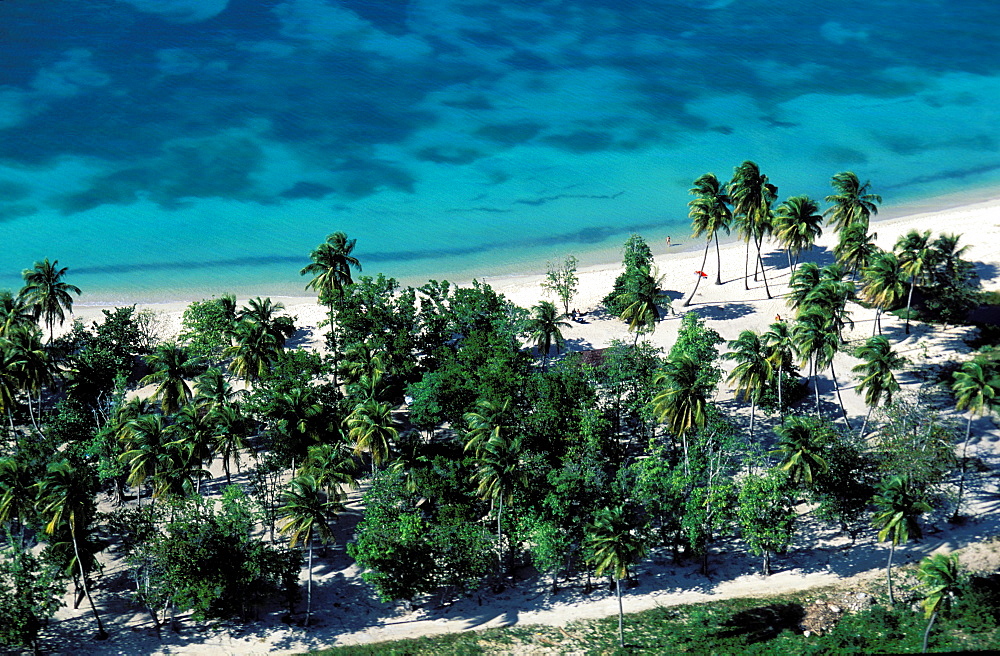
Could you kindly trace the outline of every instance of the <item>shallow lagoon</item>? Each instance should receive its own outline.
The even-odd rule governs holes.
[[[463,278],[542,268],[545,260],[575,252],[586,263],[610,258],[629,232],[639,231],[655,243],[687,241],[687,188],[705,170],[726,177],[742,159],[755,159],[786,195],[826,196],[831,173],[852,169],[884,196],[887,209],[938,195],[994,187],[1000,177],[996,127],[1000,122],[1000,59],[994,49],[1000,6],[988,1],[911,2],[682,2],[394,0],[291,0],[267,3],[231,0],[104,0],[96,2],[1,2],[0,111],[0,288],[20,286],[19,271],[46,255],[71,268],[72,281],[87,291],[83,301],[166,300],[223,292],[281,294],[302,293],[301,269],[311,248],[336,229],[355,237],[366,274],[381,271],[414,282],[431,277]]]

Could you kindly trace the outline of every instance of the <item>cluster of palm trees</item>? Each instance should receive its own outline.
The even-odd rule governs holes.
[[[790,268],[794,271],[802,253],[810,249],[821,235],[824,214],[840,234],[857,231],[856,226],[863,226],[866,235],[870,217],[877,213],[877,204],[882,201],[878,195],[870,193],[870,183],[860,183],[854,172],[842,172],[833,176],[831,183],[836,192],[825,199],[831,206],[822,214],[816,201],[803,195],[790,197],[776,207],[777,188],[753,161],[746,161],[736,168],[730,182],[722,184],[715,174],[708,173],[696,179],[690,191],[695,197],[689,204],[689,215],[692,221],[693,237],[706,237],[706,246],[701,269],[695,287],[683,305],[690,305],[701,281],[711,243],[715,241],[717,254],[716,284],[722,284],[718,233],[728,234],[734,229],[747,246],[744,286],[749,290],[749,268],[751,243],[755,250],[755,278],[762,275],[768,299],[771,295],[761,252],[764,239],[773,235],[786,252]]]

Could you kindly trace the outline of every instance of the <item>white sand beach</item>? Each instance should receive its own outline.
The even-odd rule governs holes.
[[[586,596],[576,587],[551,596],[545,583],[528,580],[498,596],[474,596],[443,608],[424,607],[406,613],[401,606],[379,603],[360,579],[357,566],[345,555],[342,543],[349,529],[341,527],[340,545],[315,563],[315,626],[308,631],[280,623],[277,614],[264,617],[259,623],[202,630],[184,622],[180,633],[165,632],[162,643],[153,635],[148,617],[136,610],[128,619],[123,594],[109,595],[99,582],[95,597],[107,609],[111,639],[103,644],[89,641],[91,619],[85,604],[75,611],[64,607],[48,634],[58,636],[65,653],[250,654],[259,653],[288,654],[325,646],[369,642],[521,623],[564,625],[575,620],[616,614],[615,596],[603,588]],[[625,612],[704,600],[809,589],[879,575],[888,549],[866,534],[855,548],[843,549],[845,539],[823,533],[776,561],[777,573],[766,579],[756,574],[758,563],[735,550],[715,558],[712,579],[698,575],[695,566],[673,566],[668,559],[649,558],[638,569],[640,585],[625,594]],[[726,339],[735,339],[742,329],[766,330],[778,315],[788,314],[784,299],[790,272],[783,253],[769,243],[764,254],[772,299],[767,298],[763,282],[750,281],[750,291],[743,289],[745,245],[731,242],[722,247],[722,285],[714,285],[714,245],[705,268],[710,277],[702,281],[690,307],[681,307],[702,268],[703,242],[673,237],[674,246],[650,244],[677,313],[697,312]],[[984,289],[1000,289],[1000,198],[872,222],[879,246],[890,249],[900,235],[913,229],[962,235],[961,245],[969,246],[964,258],[977,264]],[[959,528],[946,524],[931,527],[924,541],[897,548],[898,562],[914,562],[932,551],[961,549],[977,544],[965,561],[985,568],[1000,565],[1000,550],[983,542],[998,534],[1000,518],[980,503],[987,490],[974,484],[968,508],[974,519]],[[601,298],[609,292],[621,266],[616,263],[580,271],[580,289],[572,305],[586,314],[584,323],[575,323],[563,333],[572,351],[603,348],[616,339],[632,341],[624,323],[598,311]],[[915,324],[910,336],[903,336],[902,322],[887,315],[882,324],[897,350],[919,368],[968,357],[963,340],[973,328]],[[540,284],[544,272],[539,271],[513,278],[483,278],[517,304],[527,308],[547,298]],[[989,418],[976,420],[971,452],[989,465],[1000,466],[1000,431]],[[859,420],[867,412],[862,397],[854,392],[849,370],[857,361],[843,352],[837,359],[848,415]],[[284,304],[299,326],[315,327],[326,311],[311,298],[275,298]],[[874,311],[851,305],[855,327],[845,335],[848,340],[863,340],[872,334]],[[680,320],[670,315],[645,339],[666,350],[674,343]],[[162,315],[164,337],[178,332],[184,303],[149,307]],[[825,233],[811,256],[830,259],[834,242],[832,234]],[[86,321],[100,316],[101,306],[77,307],[77,315]],[[732,399],[732,392],[722,383],[718,401]],[[359,497],[355,494],[348,513],[357,519]],[[122,564],[111,562],[104,579],[111,579]],[[832,401],[832,386],[823,392]]]

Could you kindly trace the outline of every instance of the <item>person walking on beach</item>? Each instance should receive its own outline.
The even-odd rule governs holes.
[[[671,238],[669,235],[666,239],[666,243],[668,248],[672,246],[671,239]]]

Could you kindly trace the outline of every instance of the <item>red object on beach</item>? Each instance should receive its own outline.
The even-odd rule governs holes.
[[[700,275],[701,277],[706,278],[709,276],[704,272],[699,270],[698,269],[695,273]]]

